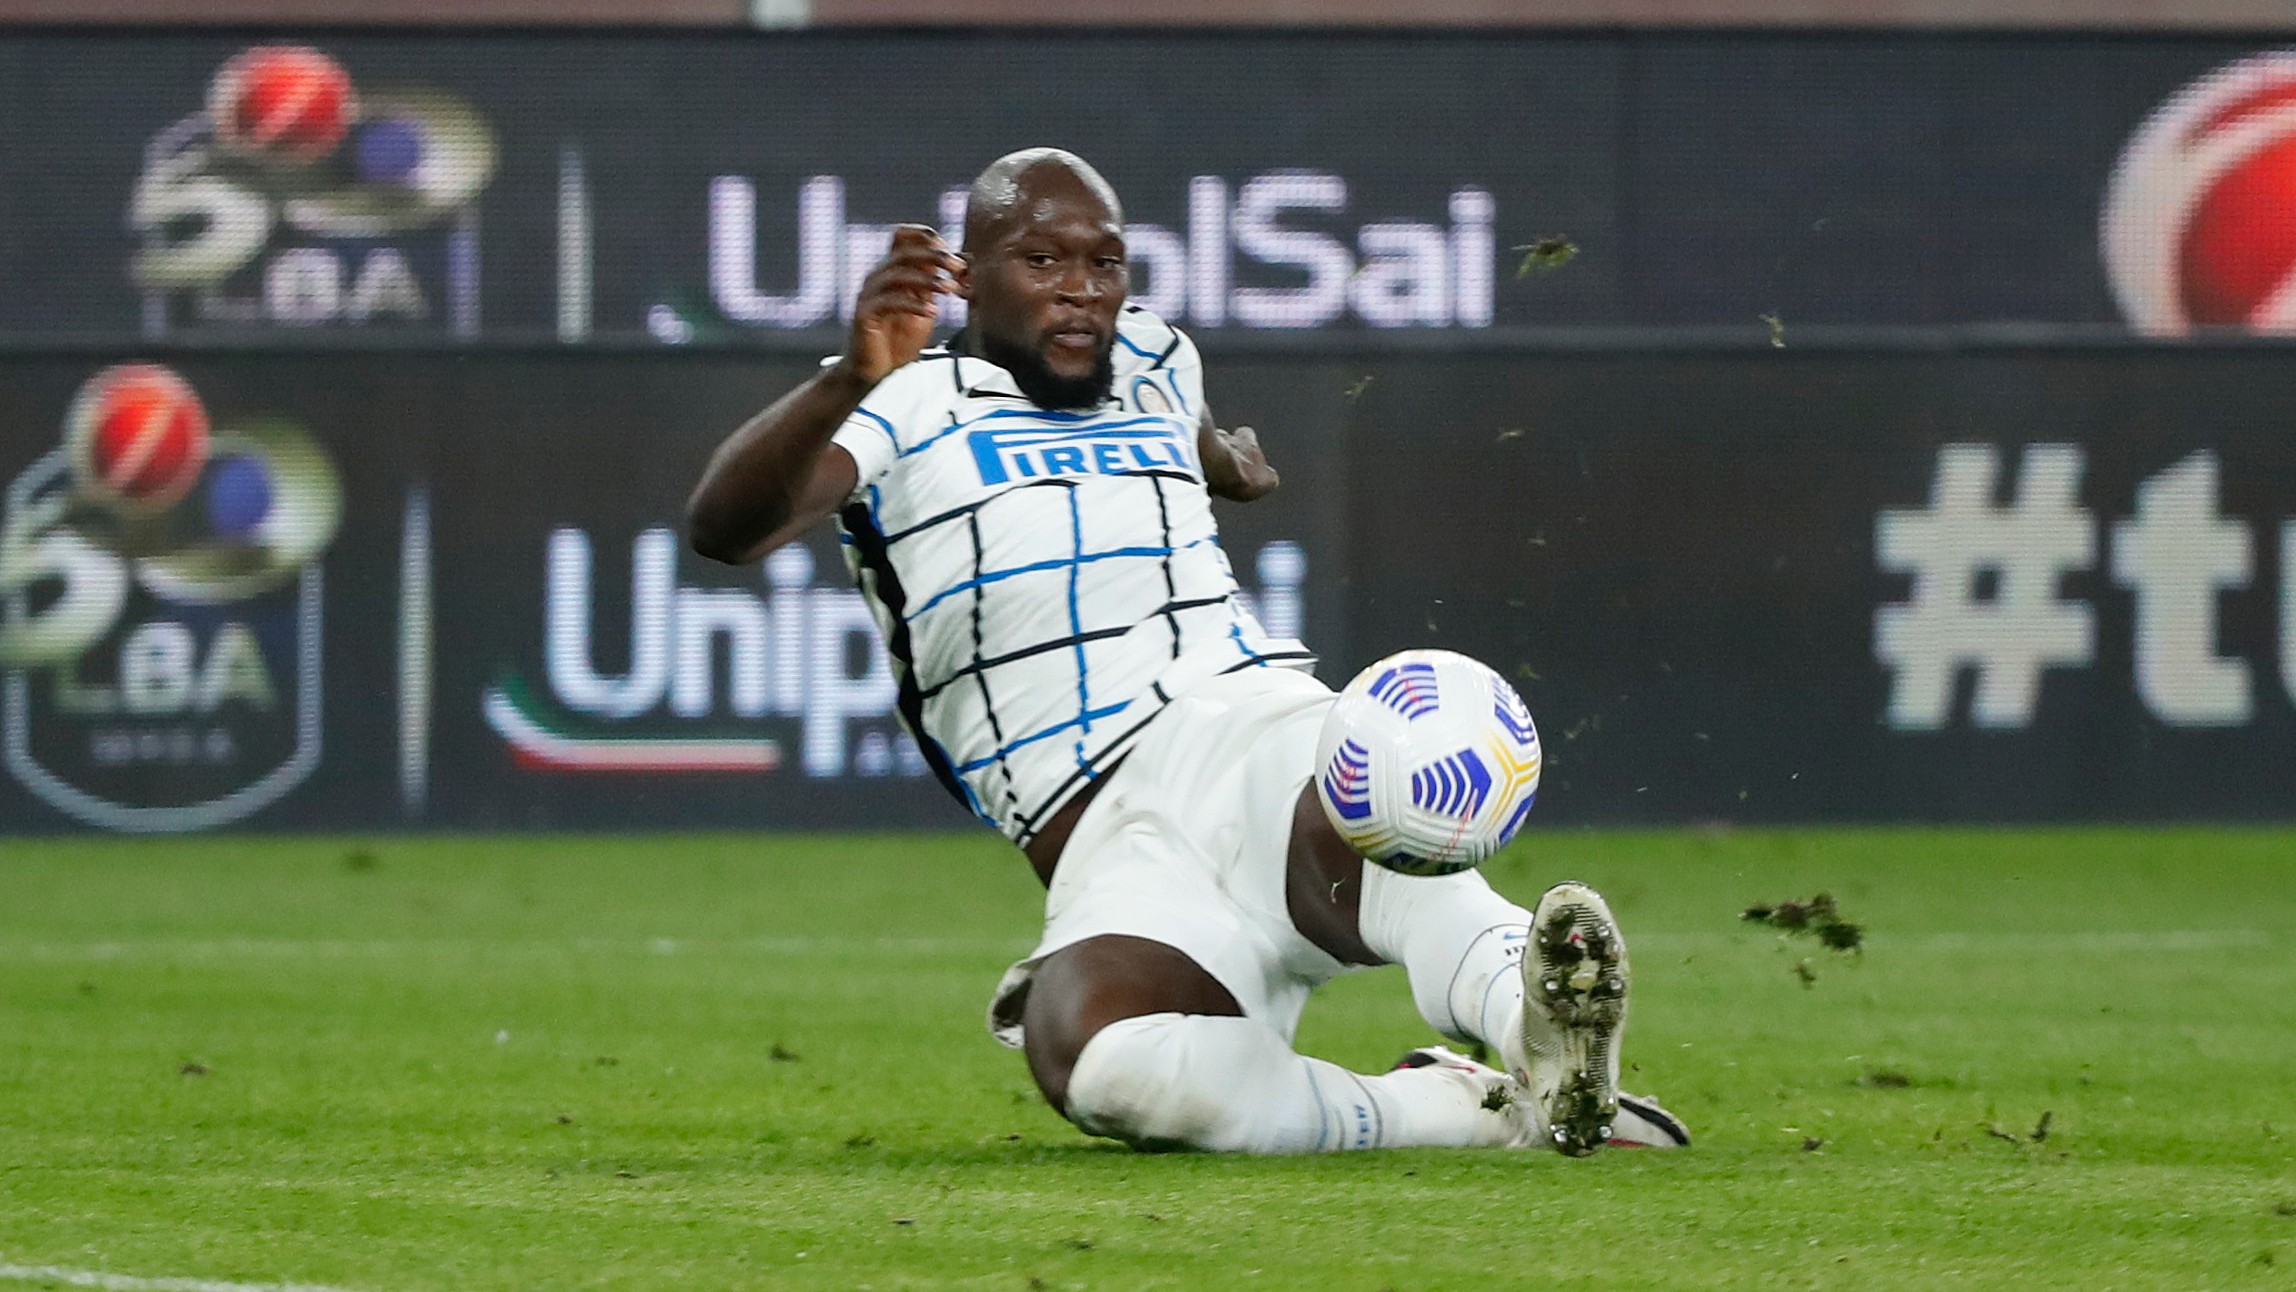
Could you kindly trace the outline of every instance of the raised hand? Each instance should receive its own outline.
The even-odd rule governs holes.
[[[852,375],[871,385],[915,358],[929,340],[938,312],[940,294],[955,292],[965,265],[930,227],[906,223],[895,227],[892,244],[885,258],[866,277],[858,295],[849,343],[841,363]]]

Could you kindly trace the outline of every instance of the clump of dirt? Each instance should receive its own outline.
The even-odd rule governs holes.
[[[1739,915],[1743,921],[1767,925],[1791,936],[1811,936],[1829,949],[1844,952],[1856,952],[1863,948],[1863,926],[1842,916],[1832,895],[1822,892],[1810,898],[1748,907]]]
[[[1567,236],[1556,235],[1541,238],[1533,243],[1510,247],[1511,251],[1523,253],[1515,277],[1519,280],[1536,273],[1544,273],[1560,267],[1576,257],[1580,249],[1574,241]]]
[[[1864,937],[1861,925],[1842,916],[1832,894],[1821,892],[1809,898],[1747,907],[1739,914],[1742,921],[1762,924],[1778,930],[1787,937],[1812,937],[1827,949],[1846,955],[1861,952]],[[1803,957],[1790,970],[1804,989],[1814,988],[1818,979],[1811,958]]]

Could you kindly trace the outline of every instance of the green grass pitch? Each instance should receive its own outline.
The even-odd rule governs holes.
[[[1700,1135],[1695,1150],[1566,1160],[1542,1153],[1430,1151],[1282,1160],[1134,1154],[1066,1127],[979,1021],[997,973],[1032,940],[1040,895],[1019,859],[992,835],[0,842],[0,1262],[3,1286],[37,1286],[27,1267],[394,1292],[577,1288],[1398,1289],[1525,1287],[2222,1288],[2296,1285],[2296,832],[2091,830],[1537,834],[1491,864],[1492,880],[1521,899],[1573,875],[1611,895],[1636,957],[1628,1087],[1661,1094]],[[1302,1048],[1368,1070],[1429,1039],[1398,970],[1345,978],[1310,1006]],[[1864,954],[1845,958],[1736,920],[1742,906],[1823,889],[1868,930]]]

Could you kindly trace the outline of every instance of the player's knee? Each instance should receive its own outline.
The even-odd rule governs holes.
[[[1158,1014],[1240,1016],[1242,1011],[1224,987],[1177,949],[1149,940],[1113,935],[1086,940],[1057,952],[1037,968],[1022,1009],[1024,1048],[1031,1074],[1051,1106],[1067,1114],[1074,1071],[1087,1048],[1107,1028],[1120,1021]]]
[[[1133,1005],[1109,997],[1124,993],[1110,989],[1110,975],[1092,972],[1087,951],[1071,948],[1049,959],[1038,971],[1023,1006],[1023,1050],[1031,1075],[1050,1106],[1066,1115],[1073,1069],[1089,1043],[1110,1023],[1126,1017],[1160,1012],[1157,1007]]]
[[[1033,986],[1023,1011],[1023,1052],[1031,1075],[1045,1099],[1056,1110],[1066,1115],[1071,1074],[1081,1053],[1095,1033],[1070,1011],[1047,1008],[1046,993]]]

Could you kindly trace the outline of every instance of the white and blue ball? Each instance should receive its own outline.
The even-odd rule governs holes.
[[[1499,850],[1518,832],[1534,800],[1542,762],[1539,740],[1529,711],[1513,688],[1488,666],[1452,651],[1414,650],[1391,655],[1359,673],[1335,698],[1318,740],[1316,786],[1324,812],[1339,835],[1368,860],[1401,874],[1438,875],[1471,869]]]

